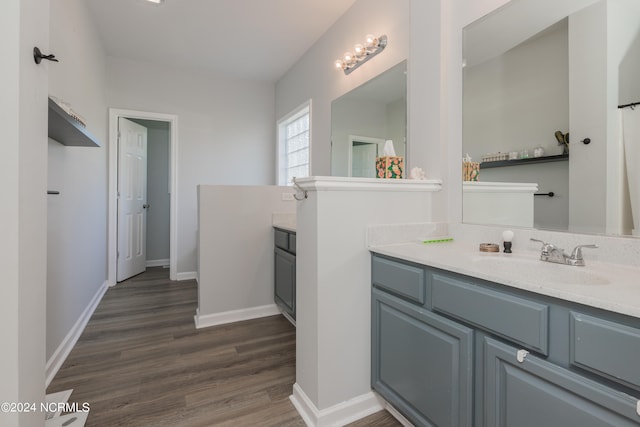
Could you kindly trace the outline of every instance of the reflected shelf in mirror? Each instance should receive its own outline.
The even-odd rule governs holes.
[[[480,163],[480,170],[484,169],[500,167],[513,166],[527,164],[545,163],[563,161],[569,161],[569,154],[561,154],[559,155],[547,156],[533,157],[522,159],[518,159],[499,161],[488,162],[484,162]]]

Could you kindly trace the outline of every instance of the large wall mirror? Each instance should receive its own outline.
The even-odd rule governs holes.
[[[625,146],[632,138],[640,146],[640,129],[635,137],[627,124],[632,120],[640,122],[640,105],[629,119],[624,115],[632,110],[618,106],[640,101],[640,0],[513,0],[504,6],[464,29],[463,134],[463,152],[469,154],[473,161],[481,161],[479,177],[480,182],[535,183],[538,189],[533,198],[533,226],[540,229],[565,230],[573,232],[621,235],[638,235],[640,228],[640,189],[636,169],[640,169],[640,150],[635,153]],[[483,223],[503,224],[489,220]]]
[[[375,177],[375,157],[381,155],[383,146],[386,140],[392,140],[396,155],[405,157],[406,149],[407,121],[406,70],[408,65],[404,61],[333,101],[331,107],[331,176]]]

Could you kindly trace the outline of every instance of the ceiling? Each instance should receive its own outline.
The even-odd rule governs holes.
[[[321,37],[356,0],[166,0],[162,6],[156,6],[143,0],[86,0],[108,55],[154,63],[211,70],[244,78],[275,82]]]

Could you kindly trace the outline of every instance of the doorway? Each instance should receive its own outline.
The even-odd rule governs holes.
[[[167,252],[161,250],[149,253],[145,261],[146,266],[168,265],[170,280],[177,280],[177,208],[176,204],[177,196],[177,116],[173,115],[129,110],[109,109],[109,197],[108,266],[108,282],[112,286],[118,282],[118,202],[118,179],[119,161],[118,122],[122,119],[127,119],[143,126],[153,135],[164,130],[168,145],[168,152],[165,158],[164,182],[154,183],[155,203],[155,216],[150,215],[156,223],[161,210],[166,204],[158,194],[158,187],[163,188],[168,198],[168,247],[168,259],[163,255],[159,255]],[[148,211],[154,210],[154,204],[149,201]],[[154,249],[158,249],[152,241]],[[159,235],[153,238],[163,238]]]
[[[353,177],[357,177],[376,178],[376,167],[375,162],[377,157],[381,155],[385,140],[380,138],[369,137],[363,136],[349,135],[348,164],[348,176]]]

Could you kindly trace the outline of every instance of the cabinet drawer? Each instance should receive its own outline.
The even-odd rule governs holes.
[[[432,302],[434,310],[447,314],[506,338],[546,355],[548,354],[548,306],[521,298],[478,286],[450,277],[438,274],[432,274]]]
[[[289,251],[294,254],[296,254],[296,234],[289,234],[288,237],[288,243]]]
[[[392,260],[374,256],[372,260],[372,279],[373,285],[381,289],[387,290],[402,297],[407,298],[420,304],[424,304],[425,300],[425,274],[424,269],[396,262]]]
[[[528,355],[520,362],[517,356],[519,350],[487,337],[484,342],[484,422],[484,426],[578,426],[582,427],[623,426],[637,426],[640,421],[637,397],[623,393],[532,355]]]
[[[580,367],[640,390],[640,329],[578,313],[571,311],[570,324],[570,361],[572,365]]]
[[[274,231],[274,240],[275,246],[287,251],[289,250],[289,236],[286,232],[276,229]]]

